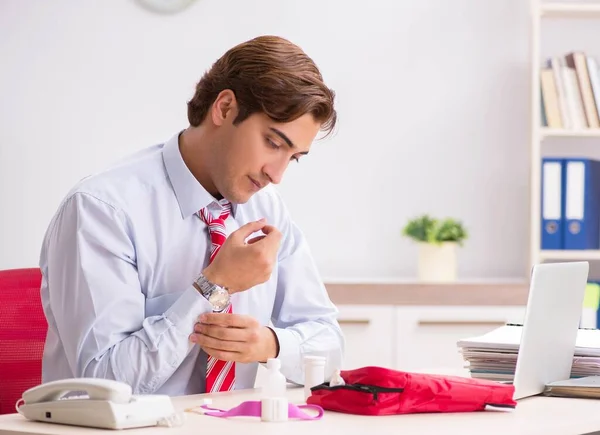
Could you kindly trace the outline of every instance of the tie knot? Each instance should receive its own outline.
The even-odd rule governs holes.
[[[203,222],[209,226],[214,223],[224,224],[223,223],[229,216],[231,212],[231,202],[224,200],[219,201],[223,208],[219,216],[214,218],[209,209],[209,205],[203,208],[198,212],[199,217],[203,220]]]

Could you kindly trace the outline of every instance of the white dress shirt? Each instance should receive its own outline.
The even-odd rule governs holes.
[[[82,179],[65,197],[51,221],[42,245],[40,265],[43,274],[41,296],[49,326],[43,359],[42,382],[74,377],[92,377],[114,379],[130,384],[136,394],[157,393],[172,395],[197,394],[205,391],[206,353],[188,340],[199,314],[211,311],[211,305],[191,284],[209,262],[210,241],[207,228],[196,212],[207,205],[216,216],[222,207],[193,176],[181,158],[177,133],[166,143],[143,150],[104,172]],[[270,186],[255,194],[247,203],[235,205],[226,223],[228,234],[244,224],[264,217],[283,234],[276,266],[268,282],[231,296],[234,312],[253,316],[263,325],[272,324],[279,342],[282,373],[292,382],[303,384],[302,355],[322,355],[327,357],[326,376],[341,365],[344,339],[336,319],[338,311],[329,298],[302,234],[290,217],[277,191]],[[236,389],[254,387],[258,363],[236,363]]]

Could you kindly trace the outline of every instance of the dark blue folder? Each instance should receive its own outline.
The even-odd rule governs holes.
[[[565,160],[565,174],[566,178],[565,189],[566,193],[564,245],[564,249],[577,250],[589,250],[600,249],[600,161],[587,158],[570,158]]]

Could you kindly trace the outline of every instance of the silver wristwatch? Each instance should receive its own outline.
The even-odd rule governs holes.
[[[213,312],[222,312],[230,305],[230,296],[229,292],[226,288],[211,282],[201,273],[200,276],[194,281],[201,293],[209,302],[213,308]]]

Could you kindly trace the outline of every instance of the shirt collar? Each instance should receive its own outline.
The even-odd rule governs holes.
[[[222,207],[218,200],[211,195],[197,180],[188,168],[183,159],[179,147],[179,137],[182,132],[177,132],[165,145],[163,149],[163,159],[165,167],[179,205],[182,216],[184,219],[196,213],[203,208],[210,205],[213,213],[218,212]],[[232,215],[235,217],[237,206],[232,203]]]

